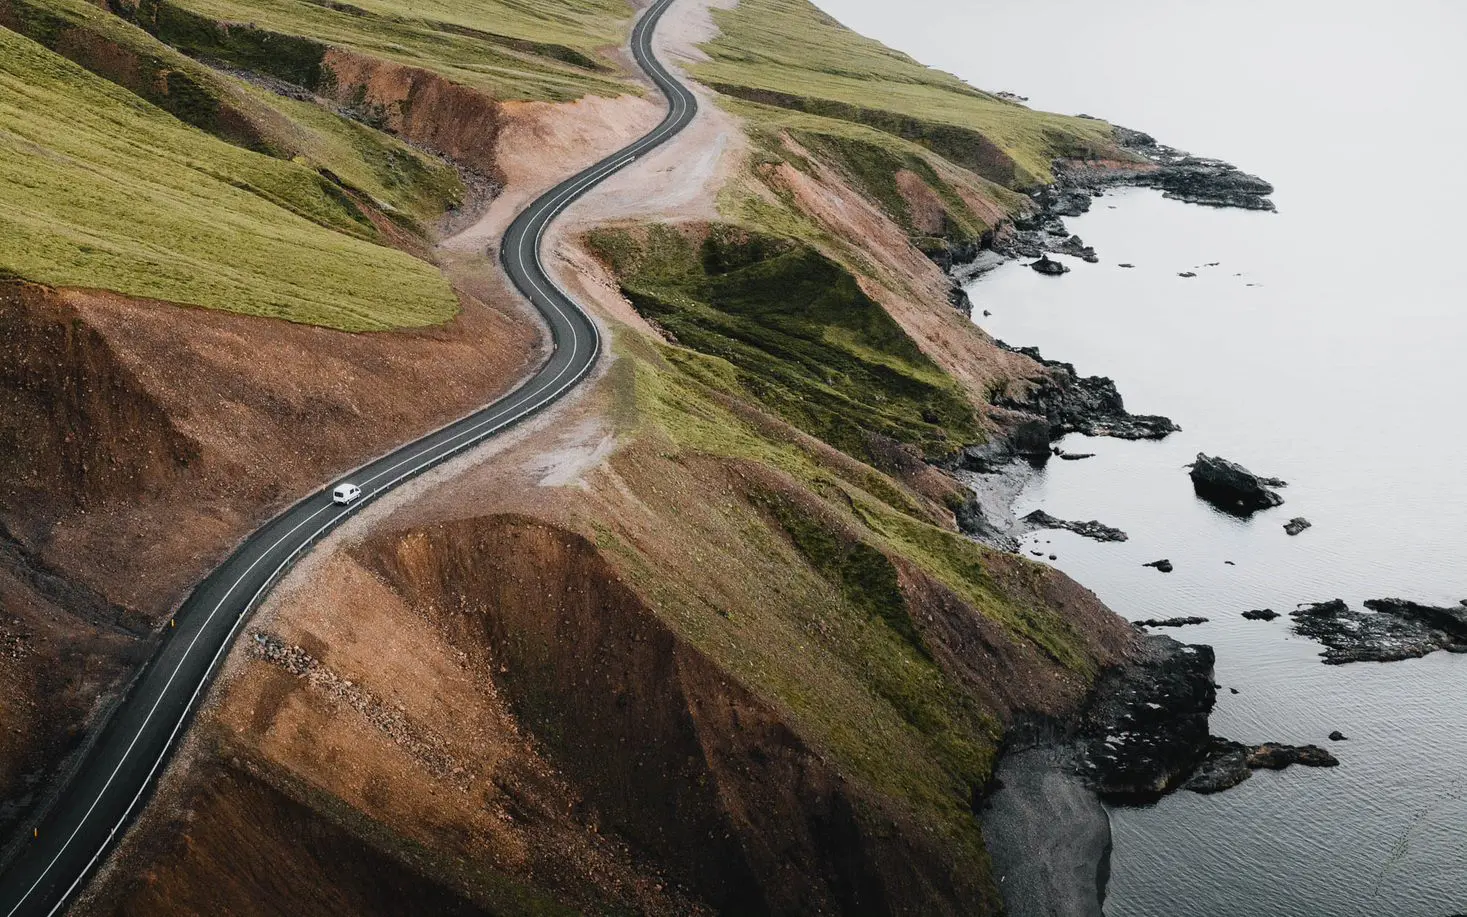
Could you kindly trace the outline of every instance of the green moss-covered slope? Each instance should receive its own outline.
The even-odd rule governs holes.
[[[373,225],[339,188],[306,166],[247,151],[214,138],[10,30],[0,29],[0,271],[43,283],[103,288],[132,295],[358,331],[439,323],[456,312],[456,299],[436,269],[403,253],[376,244]]]
[[[699,237],[655,225],[643,232],[609,229],[590,234],[591,246],[614,267],[636,309],[688,347],[731,364],[739,389],[796,426],[856,457],[868,458],[871,435],[912,445],[936,459],[982,436],[973,407],[949,377],[933,364],[880,306],[864,294],[852,274],[811,247],[797,241],[715,225]]]
[[[616,95],[634,89],[634,85],[616,76],[603,52],[624,44],[634,9],[622,0],[560,0],[542,5],[495,0],[472,0],[462,3],[367,0],[354,4],[305,0],[139,0],[128,14],[171,45],[319,90],[332,75],[322,62],[327,48],[336,47],[432,71],[453,81],[503,99],[567,101],[589,94]]]
[[[722,34],[704,47],[713,59],[695,68],[695,75],[731,95],[768,105],[863,124],[921,145],[981,175],[1011,187],[1026,187],[1050,179],[1050,161],[1057,156],[1083,156],[1114,152],[1110,127],[1103,122],[1039,112],[1005,101],[843,27],[806,0],[742,0],[735,8],[714,12]]]
[[[0,0],[0,23],[161,108],[182,121],[233,144],[282,159],[292,159],[331,176],[332,181],[361,192],[383,211],[411,221],[430,221],[461,200],[464,188],[453,168],[414,149],[392,137],[322,107],[263,91],[192,59],[132,23],[83,0]]]

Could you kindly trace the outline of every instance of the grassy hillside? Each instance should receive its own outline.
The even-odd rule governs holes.
[[[457,301],[434,268],[405,254],[374,244],[375,229],[341,191],[308,167],[250,152],[215,139],[11,31],[0,32],[0,271],[44,283],[105,288],[133,295],[359,331],[442,322],[454,313]]]
[[[236,145],[327,171],[345,186],[366,194],[379,209],[412,221],[429,221],[460,201],[464,190],[454,169],[389,136],[319,106],[266,92],[193,60],[134,25],[84,0],[0,0],[0,22],[169,112],[182,121]]]
[[[704,47],[713,60],[694,69],[696,76],[727,93],[761,103],[864,124],[917,143],[1009,187],[1027,187],[1050,179],[1049,163],[1056,155],[1081,156],[1113,149],[1109,126],[1102,122],[1037,112],[999,99],[843,27],[805,0],[743,0],[734,8],[713,13],[723,34]]]
[[[739,390],[794,425],[860,459],[871,460],[871,436],[907,443],[935,459],[981,437],[974,410],[950,378],[928,359],[893,320],[861,291],[854,277],[818,252],[793,240],[745,232],[728,226],[714,227],[700,238],[657,225],[642,233],[608,229],[590,234],[589,242],[623,280],[623,290],[639,311],[684,345],[729,363]]]
[[[361,3],[321,3],[308,0],[138,0],[135,18],[166,42],[193,53],[268,73],[314,89],[328,76],[320,67],[328,45],[433,71],[457,83],[506,99],[566,101],[588,94],[615,95],[631,90],[633,85],[616,77],[601,52],[624,44],[633,10],[624,0],[567,0],[541,5],[498,0],[410,3],[399,0],[367,0]]]

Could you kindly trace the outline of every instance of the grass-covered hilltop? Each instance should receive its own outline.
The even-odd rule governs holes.
[[[942,263],[991,243],[1062,159],[1127,160],[1105,122],[1032,112],[848,31],[804,0],[675,0],[656,45],[703,93],[698,121],[571,210],[546,240],[546,263],[609,332],[606,358],[579,390],[543,418],[410,486],[315,549],[251,620],[156,796],[76,912],[101,914],[996,913],[1002,908],[976,816],[1007,730],[1019,717],[1068,713],[1131,647],[1131,630],[1063,574],[971,541],[956,524],[972,497],[948,470],[964,448],[1005,433],[1023,396],[1044,367],[995,345],[952,305]],[[0,646],[0,830],[10,851],[157,642],[187,590],[264,519],[353,467],[509,391],[549,353],[542,329],[499,271],[495,246],[510,217],[535,195],[658,123],[662,104],[624,50],[637,10],[623,0],[100,0],[0,0]]]

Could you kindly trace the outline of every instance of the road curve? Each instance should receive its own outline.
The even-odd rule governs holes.
[[[349,508],[332,504],[329,485],[283,512],[253,534],[193,590],[177,614],[176,621],[63,790],[38,824],[27,824],[21,846],[0,877],[0,917],[49,917],[62,911],[138,812],[250,612],[286,570],[323,536],[383,493],[552,404],[586,376],[601,353],[601,335],[589,315],[550,279],[541,262],[540,247],[547,226],[573,201],[685,127],[696,114],[696,98],[664,68],[651,51],[651,37],[659,19],[674,0],[657,0],[634,25],[631,41],[632,56],[667,98],[669,110],[662,122],[647,135],[542,194],[511,223],[502,240],[500,259],[512,282],[540,312],[550,328],[554,346],[550,358],[526,383],[499,401],[375,460],[349,476],[364,492]]]

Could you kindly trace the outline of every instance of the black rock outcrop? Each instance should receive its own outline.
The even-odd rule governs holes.
[[[1283,500],[1271,487],[1286,486],[1282,480],[1259,476],[1238,464],[1222,458],[1199,453],[1189,472],[1196,494],[1226,512],[1245,516],[1257,511],[1282,504]]]
[[[1026,355],[1046,368],[1046,375],[1031,380],[1027,390],[1015,396],[1006,392],[993,401],[997,406],[1044,416],[1049,420],[1051,438],[1056,439],[1068,433],[1136,440],[1160,439],[1181,428],[1168,418],[1157,415],[1138,415],[1128,413],[1112,379],[1096,376],[1081,377],[1072,364],[1045,359],[1035,347],[1013,348],[998,342],[1012,351]]]
[[[1251,620],[1272,620],[1281,616],[1276,612],[1271,609],[1256,609],[1243,612],[1241,617]]]
[[[1438,607],[1396,598],[1369,599],[1364,602],[1365,607],[1377,613],[1391,615],[1404,620],[1417,622],[1429,628],[1443,633],[1457,641],[1467,643],[1467,602],[1456,606]]]
[[[1086,245],[1078,235],[1071,235],[1062,242],[1057,249],[1060,253],[1079,258],[1089,263],[1099,263],[1099,258],[1097,252],[1093,247]]]
[[[1134,622],[1137,626],[1153,628],[1160,627],[1178,627],[1196,625],[1206,623],[1210,620],[1206,617],[1194,616],[1187,616],[1162,619],[1150,619]]]
[[[1288,535],[1292,536],[1296,536],[1306,529],[1312,527],[1312,523],[1303,517],[1296,517],[1285,523],[1284,528]]]
[[[972,303],[965,289],[960,284],[954,283],[950,286],[948,293],[948,301],[951,306],[966,316],[971,317],[973,309]]]
[[[1033,530],[1056,529],[1067,530],[1091,539],[1102,542],[1124,542],[1129,538],[1125,532],[1093,520],[1080,522],[1059,519],[1042,510],[1036,510],[1023,517],[1022,521]]]
[[[1205,757],[1182,787],[1203,794],[1215,793],[1235,786],[1251,777],[1253,771],[1259,769],[1281,770],[1296,764],[1309,767],[1333,767],[1339,765],[1339,760],[1325,750],[1314,745],[1296,746],[1277,743],[1265,743],[1255,747],[1214,737]]]
[[[1062,263],[1051,259],[1046,255],[1041,255],[1038,260],[1030,263],[1029,267],[1039,273],[1050,276],[1058,276],[1069,272],[1070,268]]]
[[[1142,803],[1155,800],[1178,786],[1201,762],[1212,744],[1207,721],[1217,698],[1212,674],[1215,658],[1212,647],[1183,645],[1166,636],[1145,636],[1137,660],[1103,673],[1097,685],[1094,704],[1085,716],[1085,731],[1088,738],[1085,771],[1103,797],[1116,802]]]
[[[1115,185],[1152,187],[1161,190],[1166,197],[1202,205],[1268,211],[1277,210],[1269,197],[1275,190],[1272,185],[1259,177],[1246,173],[1223,161],[1194,156],[1159,143],[1143,132],[1116,127],[1116,137],[1122,146],[1146,160],[1146,165],[1133,169],[1107,169],[1069,168],[1061,170],[1061,183],[1069,187],[1102,188]]]
[[[1420,657],[1441,649],[1455,652],[1467,652],[1467,609],[1461,606],[1441,608],[1399,599],[1376,599],[1365,602],[1371,613],[1354,611],[1341,599],[1306,604],[1291,612],[1295,633],[1320,642],[1324,647],[1323,662],[1334,665],[1363,661],[1386,662]]]
[[[1172,563],[1169,559],[1160,559],[1155,561],[1143,564],[1143,566],[1154,568],[1163,573],[1169,573],[1173,571],[1174,567]]]

